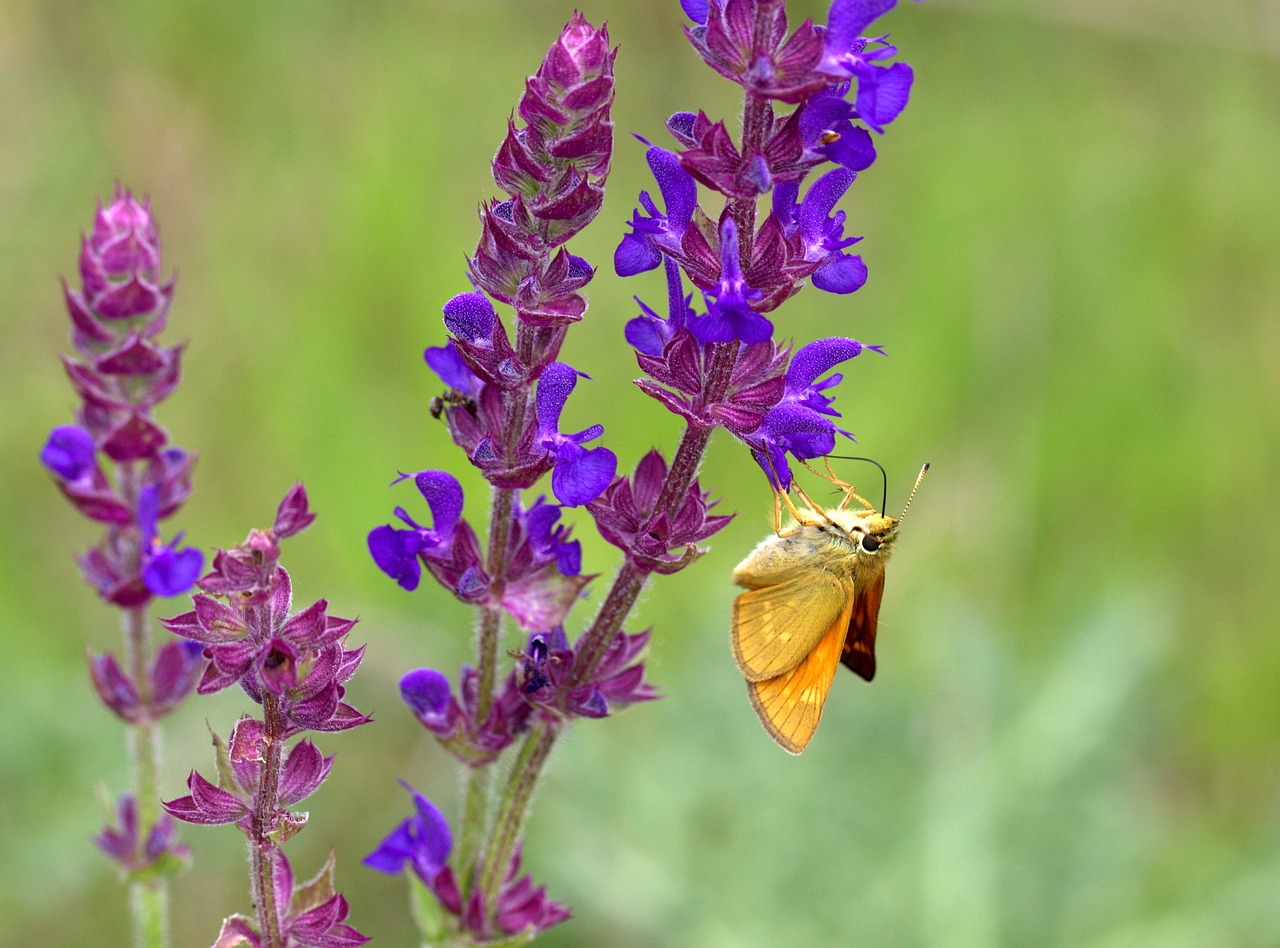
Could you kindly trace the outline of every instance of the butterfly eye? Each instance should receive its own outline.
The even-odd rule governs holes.
[[[874,553],[880,548],[881,542],[875,537],[865,533],[861,538],[860,544],[863,551],[869,553]]]

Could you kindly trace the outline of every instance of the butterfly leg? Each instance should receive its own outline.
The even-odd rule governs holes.
[[[830,463],[830,458],[824,457],[824,464],[827,472],[825,475],[815,469],[805,461],[800,461],[804,466],[816,475],[829,481],[835,487],[844,492],[845,496],[838,509],[845,509],[852,500],[858,500],[867,510],[875,511],[875,507],[857,493],[854,485],[842,479],[835,475]]]

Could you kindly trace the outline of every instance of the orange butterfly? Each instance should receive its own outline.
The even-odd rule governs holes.
[[[869,682],[875,674],[874,646],[886,564],[907,508],[897,519],[881,515],[848,484],[830,477],[847,494],[838,508],[821,509],[795,484],[795,488],[809,508],[797,509],[787,494],[775,491],[775,534],[766,538],[735,569],[732,582],[747,589],[733,603],[731,644],[735,660],[748,685],[749,697],[765,729],[782,748],[795,755],[803,751],[814,735],[838,665],[842,663]],[[785,501],[795,521],[782,529],[779,498]],[[865,506],[860,510],[845,509],[855,498]],[[926,463],[916,483],[917,489],[929,467]]]

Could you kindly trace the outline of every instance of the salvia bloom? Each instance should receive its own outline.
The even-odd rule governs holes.
[[[453,847],[453,836],[446,818],[430,800],[405,783],[414,800],[415,814],[403,822],[364,860],[367,866],[392,875],[409,868],[436,897],[443,908],[454,917],[457,927],[471,936],[475,944],[484,944],[518,935],[531,937],[569,918],[571,914],[567,908],[547,896],[545,888],[535,886],[529,875],[519,876],[521,854],[518,846],[508,862],[494,905],[490,906],[479,888],[464,898],[452,869],[447,862]]]
[[[522,694],[516,672],[512,671],[492,696],[487,711],[480,708],[480,674],[471,665],[462,665],[456,696],[452,691],[447,676],[433,669],[417,669],[406,674],[400,681],[401,696],[424,727],[435,736],[442,746],[463,763],[473,767],[493,764],[502,752],[528,731],[533,709]]]
[[[115,863],[126,878],[143,880],[148,877],[173,871],[188,861],[190,847],[176,840],[174,820],[162,814],[149,829],[143,827],[136,798],[131,794],[123,794],[117,802],[114,812],[119,826],[106,825],[94,839],[95,844]]]

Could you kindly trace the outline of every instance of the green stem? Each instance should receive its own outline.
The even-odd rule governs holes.
[[[459,883],[464,905],[473,888],[475,875],[474,870],[479,858],[480,846],[489,813],[493,766],[490,764],[468,767],[463,816],[454,874]]]
[[[134,779],[134,790],[141,837],[147,835],[160,817],[159,761],[160,753],[160,731],[155,721],[145,715],[129,729],[128,744]],[[169,891],[167,878],[160,877],[130,882],[130,910],[133,918],[134,942],[140,948],[165,948],[169,942]],[[140,606],[124,610],[123,618],[126,660],[143,707],[149,707],[152,700],[149,672],[152,656],[152,646],[146,607]]]
[[[519,837],[538,778],[558,735],[558,725],[543,719],[528,733],[510,770],[494,822],[490,843],[480,875],[480,884],[487,912],[492,917],[514,848]]]

